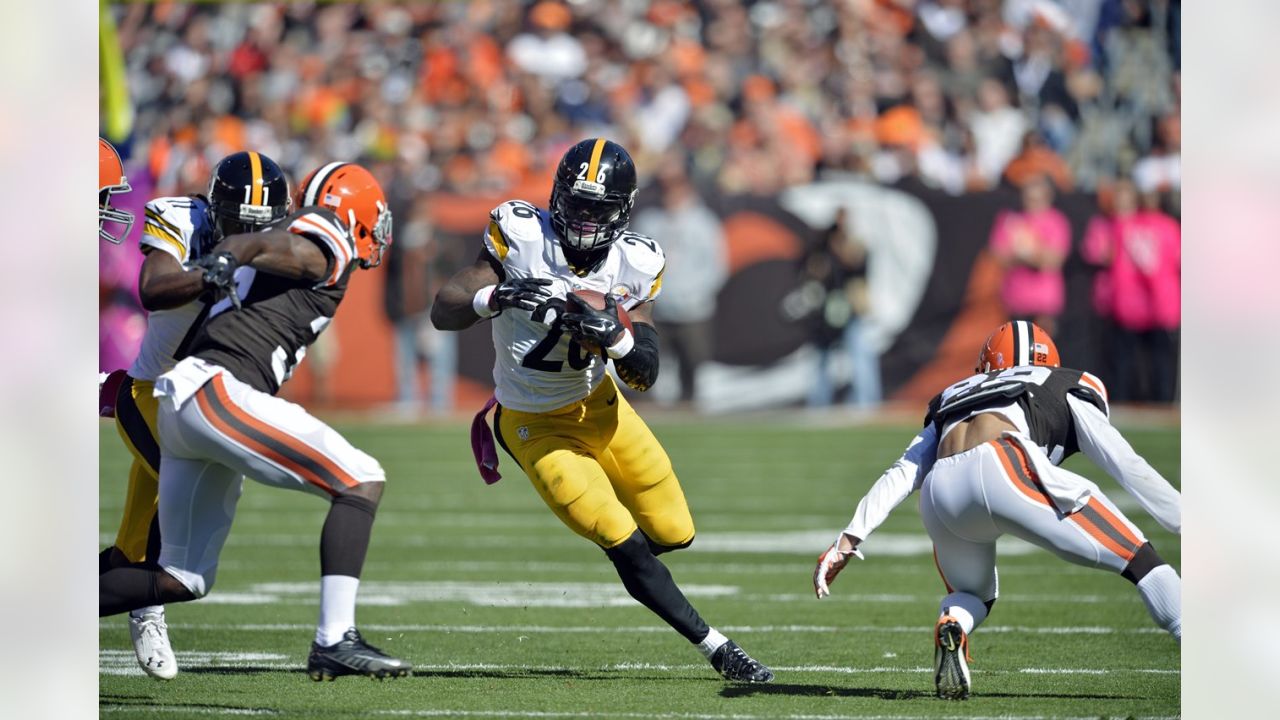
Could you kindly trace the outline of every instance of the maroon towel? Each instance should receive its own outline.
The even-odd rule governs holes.
[[[493,484],[500,480],[501,476],[497,469],[499,462],[493,435],[486,418],[487,414],[497,404],[496,397],[491,396],[480,412],[475,415],[471,429],[471,443],[474,457],[480,474],[486,484]]]

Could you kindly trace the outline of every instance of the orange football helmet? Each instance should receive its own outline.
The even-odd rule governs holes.
[[[100,238],[118,245],[129,233],[134,223],[133,213],[111,207],[110,202],[111,195],[130,192],[131,188],[124,174],[122,162],[116,149],[106,140],[99,137],[99,174],[100,178],[99,203],[99,230]],[[112,222],[123,226],[123,231],[118,234],[113,234],[103,226],[105,222]]]
[[[376,267],[381,263],[383,250],[392,242],[392,215],[378,181],[368,170],[354,163],[333,162],[316,169],[298,186],[296,203],[297,207],[320,206],[333,210],[348,226],[355,242],[360,265],[364,269]]]
[[[1054,342],[1045,330],[1030,321],[1011,321],[1001,325],[989,336],[979,355],[975,372],[985,373],[1017,366],[1037,365],[1041,366],[1060,367],[1060,357]]]

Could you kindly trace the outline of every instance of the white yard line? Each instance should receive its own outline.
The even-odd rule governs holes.
[[[362,624],[360,629],[370,632],[418,632],[498,634],[670,634],[670,628],[656,625],[634,626],[491,625],[397,624]],[[738,626],[726,625],[720,629],[733,633],[856,633],[929,634],[933,628],[925,626],[887,626],[865,625],[851,626],[817,625]],[[1064,626],[1056,627],[991,625],[981,627],[979,635],[992,633],[1011,634],[1089,635],[1129,634],[1163,634],[1163,630],[1153,627]],[[248,632],[271,631],[304,631],[313,629],[315,625],[298,623],[252,624],[216,623],[170,623],[168,628],[182,630],[230,630]],[[108,621],[101,621],[100,629],[116,628],[118,624]]]
[[[462,603],[486,607],[590,608],[633,607],[637,605],[620,583],[602,580],[598,582],[530,580],[506,580],[372,581],[363,583],[360,589],[360,603],[366,606],[397,606],[428,603]],[[213,593],[199,602],[210,605],[264,605],[295,601],[314,602],[317,590],[315,581],[258,583]],[[758,603],[814,603],[813,596],[807,592],[762,594],[746,593],[736,584],[688,583],[681,586],[684,593],[693,598],[711,597]],[[1140,601],[1135,594],[1025,594],[1011,593],[1001,597],[1008,603],[1067,604],[1136,604]],[[845,593],[838,591],[824,602],[831,605],[854,603],[937,603],[939,593]]]
[[[670,672],[708,672],[706,663],[617,663],[599,666],[579,666],[479,663],[436,663],[432,664],[415,664],[414,669],[420,671],[495,671],[519,673],[647,671]],[[295,670],[301,667],[301,661],[289,662],[286,656],[273,653],[230,653],[185,651],[179,653],[185,667],[227,666],[262,667],[285,670]],[[1180,670],[1163,668],[1023,668],[1015,670],[974,670],[975,674],[988,675],[1019,674],[1096,675],[1124,673],[1178,675]],[[849,675],[903,673],[931,673],[933,668],[924,666],[890,666],[852,667],[829,665],[800,665],[796,666],[774,666],[775,672],[836,674]],[[99,656],[101,674],[141,674],[130,651],[120,650],[102,650]]]

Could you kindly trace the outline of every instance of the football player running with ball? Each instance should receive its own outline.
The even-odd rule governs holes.
[[[1181,642],[1180,577],[1096,484],[1057,465],[1079,450],[1109,473],[1167,530],[1181,534],[1180,494],[1131,447],[1110,423],[1106,387],[1092,374],[1060,367],[1058,351],[1047,332],[1027,321],[1002,324],[989,338],[979,354],[977,374],[948,387],[930,402],[923,430],[912,440],[903,456],[878,479],[858,505],[851,521],[820,559],[813,577],[817,597],[829,595],[829,586],[863,542],[908,495],[919,489],[921,518],[934,545],[936,563],[947,590],[935,629],[935,685],[939,698],[966,699],[970,692],[968,636],[984,621],[997,599],[996,539],[1008,533],[1042,547],[1070,562],[1116,572],[1135,585],[1154,622]]]
[[[477,262],[453,276],[438,294],[430,316],[437,329],[457,331],[489,318],[496,352],[495,395],[477,417],[472,429],[473,447],[486,482],[497,481],[497,459],[485,414],[497,403],[494,426],[499,444],[517,461],[547,505],[567,527],[603,548],[630,594],[696,646],[722,676],[732,681],[769,682],[774,674],[702,620],[656,556],[691,545],[695,529],[681,486],[661,445],[605,372],[610,359],[618,376],[634,390],[649,390],[658,374],[658,344],[652,318],[653,303],[660,291],[665,257],[655,240],[626,231],[637,187],[635,167],[626,149],[599,137],[581,141],[566,152],[555,173],[549,211],[515,199],[493,209]],[[582,289],[606,293],[603,310],[579,301],[573,293]],[[635,331],[626,330],[617,309],[628,312]]]
[[[214,582],[219,557],[233,519],[244,475],[270,486],[310,492],[332,502],[321,535],[320,617],[308,660],[308,675],[315,681],[353,673],[382,678],[408,675],[410,665],[365,643],[355,626],[356,591],[386,475],[379,463],[301,407],[274,396],[333,317],[355,268],[376,268],[391,237],[391,215],[381,188],[368,170],[350,163],[330,163],[313,172],[299,189],[297,203],[302,209],[267,231],[233,235],[193,263],[206,288],[227,295],[208,307],[208,315],[177,353],[184,358],[156,380],[160,461],[159,491],[160,565],[118,568],[100,576],[100,615],[110,615],[147,605],[194,600],[208,593]],[[253,200],[257,189],[245,189]]]
[[[208,314],[202,273],[189,271],[184,265],[208,256],[223,236],[257,230],[284,217],[291,205],[284,171],[269,157],[252,151],[235,153],[222,159],[213,170],[207,196],[159,197],[145,205],[145,222],[139,243],[145,258],[139,273],[139,297],[149,316],[138,356],[128,370],[113,371],[101,392],[100,405],[105,415],[113,416],[122,441],[133,456],[123,516],[114,544],[99,555],[99,575],[115,568],[143,562],[155,563],[160,547],[157,507],[160,449],[156,431],[158,406],[153,394],[155,379],[175,366],[183,343]],[[169,639],[163,605],[134,608],[129,615],[129,627],[138,663],[152,677],[171,680],[179,670]],[[128,234],[133,215],[109,206],[110,195],[129,190],[116,151],[100,138],[100,237],[118,243]],[[125,227],[118,236],[103,228],[104,221]]]

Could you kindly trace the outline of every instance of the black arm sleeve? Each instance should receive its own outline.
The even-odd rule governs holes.
[[[636,323],[633,328],[634,340],[634,347],[625,357],[615,360],[615,368],[618,375],[629,387],[638,391],[647,391],[657,379],[659,367],[658,338],[656,328],[646,323]]]

